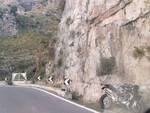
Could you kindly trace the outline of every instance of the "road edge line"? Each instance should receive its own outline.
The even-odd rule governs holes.
[[[46,93],[59,99],[74,105],[79,107],[85,109],[94,113],[102,113],[95,110],[84,106],[71,101],[59,96],[47,91],[43,89],[32,87],[30,88],[32,88]]]
[[[59,99],[69,103],[78,107],[85,109],[94,113],[102,113],[100,112],[95,110],[84,106],[74,102],[66,99],[62,97],[52,93],[43,89],[35,87],[25,86],[0,86],[1,87],[21,87],[34,89],[48,94]]]

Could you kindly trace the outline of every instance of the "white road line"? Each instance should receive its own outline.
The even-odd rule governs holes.
[[[32,88],[43,92],[44,92],[51,95],[52,96],[53,96],[64,101],[74,105],[81,108],[85,109],[94,113],[101,113],[97,111],[90,108],[88,108],[82,105],[76,103],[63,98],[54,94],[42,89],[36,88]]]
[[[23,86],[0,86],[1,87],[20,87],[29,88],[41,91],[55,97],[59,99],[74,105],[78,107],[82,108],[94,113],[102,113],[100,112],[99,112],[90,108],[84,106],[71,101],[59,96],[54,94],[42,89],[33,87]]]

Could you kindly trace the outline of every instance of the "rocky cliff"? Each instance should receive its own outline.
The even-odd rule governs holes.
[[[70,87],[74,91],[76,91],[83,96],[83,99],[87,101],[97,101],[101,94],[100,84],[105,81],[105,82],[115,84],[124,83],[124,82],[142,85],[143,84],[148,84],[150,79],[150,66],[149,57],[150,37],[150,4],[149,0],[115,0],[111,1],[101,0],[66,0],[65,8],[64,10],[59,29],[59,38],[57,42],[56,49],[55,59],[52,59],[47,66],[47,74],[55,73],[56,76],[64,77],[68,77],[73,80],[73,81]],[[55,61],[53,66],[53,60]]]
[[[17,25],[15,19],[16,21],[14,14],[14,12],[13,14],[11,8],[0,8],[0,35],[3,36],[8,36],[15,35],[16,34],[18,30],[17,29]]]
[[[0,0],[1,3],[0,8],[0,36],[12,36],[17,34],[18,32],[23,31],[28,29],[30,31],[36,30],[44,32],[49,32],[48,28],[44,29],[43,30],[43,26],[49,26],[52,24],[48,21],[51,21],[52,19],[56,22],[53,23],[58,23],[61,17],[62,11],[64,7],[64,0],[56,0],[58,1],[52,0]]]

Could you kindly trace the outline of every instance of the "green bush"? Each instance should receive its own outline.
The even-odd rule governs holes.
[[[10,76],[6,78],[8,78],[9,79],[5,82],[7,82],[7,85],[13,85],[13,84],[11,76]]]
[[[63,61],[61,57],[58,61],[57,66],[60,67],[63,65]]]
[[[26,70],[27,74],[27,80],[32,80],[33,76],[34,76],[35,72],[34,73],[35,67],[34,66],[30,66],[32,67],[28,67]]]
[[[32,84],[35,84],[35,79],[32,79]]]
[[[9,73],[1,73],[0,76],[0,81],[4,81],[5,79],[5,77],[9,76],[7,74]]]
[[[68,26],[73,23],[73,19],[72,21],[71,17],[69,17],[66,19],[66,23]]]
[[[38,74],[39,75],[43,78],[45,77],[45,67],[41,67]]]
[[[0,17],[2,20],[4,13],[0,7]]]
[[[34,31],[31,29],[36,28],[38,27],[35,21],[31,18],[27,16],[21,15],[16,15],[16,21],[19,27],[19,30],[22,31],[32,31],[30,30]]]
[[[149,46],[146,48],[148,53],[150,53],[150,46]]]
[[[17,6],[13,5],[10,6],[11,12],[12,13],[16,16],[17,8]]]
[[[150,60],[150,56],[148,56],[146,57],[149,62]]]
[[[62,88],[62,84],[52,84],[53,87],[58,88]]]
[[[72,100],[77,100],[81,99],[82,96],[81,95],[80,96],[78,92],[74,91],[72,93]]]
[[[133,52],[133,56],[135,59],[139,59],[139,60],[143,57],[145,56],[145,52],[144,49],[136,47],[135,47]]]
[[[5,53],[5,55],[0,57],[0,66],[3,66],[3,64],[8,65],[8,67],[13,67],[11,71],[16,72],[25,72],[29,73],[27,75],[28,80],[31,80],[35,73],[34,69],[35,71],[36,58],[34,53],[32,52],[38,48],[44,48],[42,51],[47,51],[45,50],[49,47],[45,48],[48,45],[48,42],[46,42],[48,39],[48,37],[45,37],[39,33],[35,32],[22,32],[13,37],[9,38],[0,38],[0,51],[6,52]],[[39,75],[45,75],[45,71],[46,57],[48,56],[44,55],[43,55],[40,61],[40,70],[38,74]],[[6,55],[6,59],[5,57]],[[4,77],[3,78],[4,80]]]
[[[107,75],[112,74],[113,70],[114,70],[116,65],[115,58],[115,57],[106,58],[105,57],[101,58],[100,70],[99,68],[98,70],[97,76],[98,74],[98,76],[103,75]]]

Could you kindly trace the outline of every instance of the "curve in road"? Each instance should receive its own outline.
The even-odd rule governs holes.
[[[57,96],[51,95],[49,93],[45,93],[44,91],[31,88],[23,87],[0,87],[0,113],[98,113],[98,112],[86,109],[83,107],[78,106],[74,104],[69,103],[71,102],[63,101],[66,99],[57,98]]]

